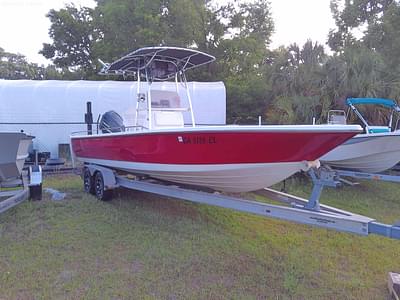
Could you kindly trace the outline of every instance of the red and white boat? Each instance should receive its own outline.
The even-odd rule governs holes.
[[[138,84],[135,126],[129,128],[124,126],[116,113],[104,114],[99,128],[102,132],[95,134],[79,133],[71,135],[71,143],[74,157],[85,163],[95,164],[140,175],[145,175],[158,179],[184,184],[206,187],[216,190],[232,192],[243,192],[256,190],[273,185],[297,172],[318,164],[318,159],[326,153],[362,131],[360,125],[276,125],[242,126],[233,125],[221,126],[196,126],[190,94],[187,88],[188,107],[181,107],[178,92],[152,90],[149,83],[147,91],[143,92]],[[186,85],[185,71],[192,68],[212,62],[215,58],[207,54],[190,49],[165,47],[153,47],[136,50],[111,64],[104,65],[103,74],[136,75],[139,84],[142,76],[150,83],[156,80],[164,80],[175,78],[176,85]],[[186,112],[191,114],[191,126],[185,126],[182,114]]]

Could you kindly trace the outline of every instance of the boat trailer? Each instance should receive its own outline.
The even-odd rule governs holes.
[[[349,180],[343,177],[350,177],[356,179],[368,180],[383,181],[389,182],[400,183],[400,175],[383,174],[379,173],[373,173],[361,172],[349,170],[338,169],[323,165],[318,171],[320,175],[328,180],[332,180],[339,181],[352,186],[360,184]]]
[[[4,182],[0,184],[0,214],[23,202],[29,198],[35,200],[40,200],[42,196],[42,170],[40,165],[34,165],[29,167],[28,172],[24,172],[21,176],[21,178],[10,181]],[[3,192],[1,189],[2,188],[6,189]]]
[[[371,218],[321,204],[319,199],[324,187],[336,187],[342,183],[329,177],[320,177],[314,169],[310,169],[309,173],[313,182],[313,188],[309,200],[268,188],[262,189],[259,193],[273,200],[288,204],[287,206],[275,205],[226,195],[215,192],[207,192],[179,186],[173,183],[164,182],[144,177],[129,178],[123,175],[119,175],[115,170],[94,164],[85,164],[82,174],[85,191],[91,193],[101,200],[108,200],[112,195],[113,189],[120,187],[141,191],[188,201],[216,206],[273,218],[330,229],[362,235],[376,234],[395,239],[400,239],[400,224],[391,225],[380,223]]]

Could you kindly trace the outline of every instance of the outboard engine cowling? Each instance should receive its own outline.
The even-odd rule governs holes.
[[[109,111],[105,113],[104,113],[101,118],[99,124],[99,129],[104,133],[122,132],[125,131],[125,126],[124,126],[122,117],[117,113],[114,111]]]

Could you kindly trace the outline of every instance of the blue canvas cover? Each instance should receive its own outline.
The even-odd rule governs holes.
[[[390,99],[376,98],[348,98],[347,101],[347,105],[367,104],[380,105],[387,106],[385,107],[393,108],[397,106],[397,105],[395,101]]]

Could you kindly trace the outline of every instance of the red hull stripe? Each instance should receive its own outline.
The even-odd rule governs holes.
[[[72,138],[73,151],[77,157],[82,157],[133,162],[173,164],[222,164],[245,163],[261,163],[311,161],[317,159],[356,134],[357,132],[223,132],[173,132],[171,133],[159,133],[104,136],[85,138],[86,137]]]

